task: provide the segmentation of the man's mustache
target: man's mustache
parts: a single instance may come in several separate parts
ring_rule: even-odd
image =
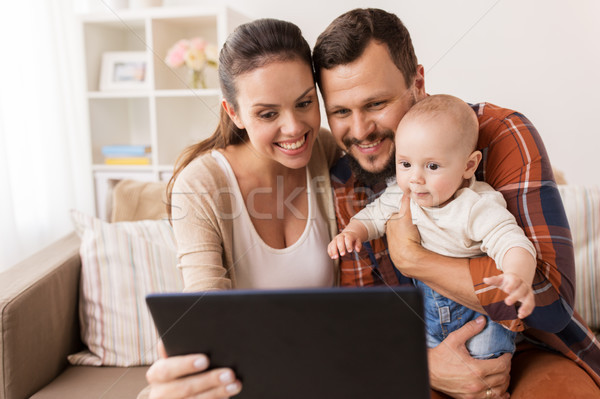
[[[394,132],[391,130],[386,130],[381,132],[374,132],[370,134],[363,140],[359,140],[355,138],[344,138],[342,141],[344,145],[347,149],[354,145],[358,145],[365,142],[367,143],[374,142],[388,138],[394,141]]]

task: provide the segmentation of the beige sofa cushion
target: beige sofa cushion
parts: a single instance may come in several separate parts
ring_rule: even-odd
[[[82,339],[89,349],[69,356],[69,362],[74,365],[135,366],[152,364],[158,357],[156,347],[158,337],[144,298],[147,294],[159,292],[178,292],[182,290],[182,279],[176,265],[176,246],[171,226],[166,220],[147,220],[135,222],[107,223],[78,211],[72,211],[72,218],[77,232],[81,238],[80,254],[82,266],[79,310]]]
[[[558,185],[559,191],[562,198],[573,239],[575,261],[576,287],[575,308],[593,330],[600,331],[600,186]]]
[[[110,221],[114,222],[165,219],[167,218],[166,203],[166,182],[146,182],[131,180],[122,180],[115,185],[112,192],[112,209]]]
[[[132,367],[128,368],[108,367],[88,367],[82,366],[74,367],[70,366],[62,374],[48,385],[31,397],[31,399],[70,399],[93,398],[128,399],[135,398],[138,394],[147,384],[145,376],[148,367]]]

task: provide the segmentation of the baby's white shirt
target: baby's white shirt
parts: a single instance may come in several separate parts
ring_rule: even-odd
[[[472,177],[468,187],[457,190],[452,200],[443,207],[420,207],[412,198],[410,204],[413,223],[418,228],[424,248],[442,255],[463,258],[481,256],[486,254],[494,260],[501,271],[504,254],[512,247],[522,247],[536,257],[536,251],[532,244],[516,221],[513,215],[506,208],[506,203],[501,193],[493,189],[489,184],[477,181]],[[400,209],[403,193],[396,183],[388,187],[381,196],[367,206],[353,217],[365,225],[369,234],[368,241],[385,235],[385,226],[391,215]]]

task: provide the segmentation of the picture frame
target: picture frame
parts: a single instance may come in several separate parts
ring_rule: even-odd
[[[100,85],[100,91],[130,90],[133,89],[149,89],[148,74],[148,57],[146,52],[142,51],[129,51],[125,52],[103,52],[102,59]]]

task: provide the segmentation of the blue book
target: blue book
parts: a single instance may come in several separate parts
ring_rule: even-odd
[[[151,147],[144,145],[108,145],[102,147],[102,154],[107,157],[112,157],[125,156],[129,157],[134,156],[145,156],[151,152]]]

